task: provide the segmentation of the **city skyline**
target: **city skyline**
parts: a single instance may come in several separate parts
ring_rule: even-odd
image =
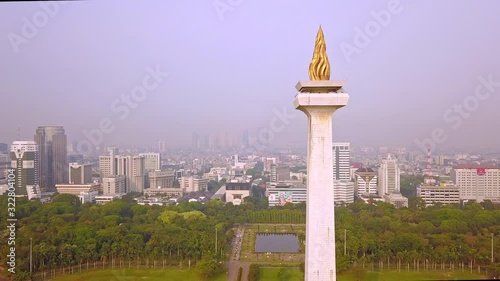
[[[29,113],[13,122],[6,122],[0,131],[0,142],[11,143],[17,138],[17,130],[21,127],[21,139],[30,140],[32,132],[40,125],[64,126],[69,141],[89,140],[83,132],[99,129],[101,120],[110,120],[113,132],[103,134],[102,145],[155,145],[158,140],[167,140],[170,148],[190,142],[192,132],[207,133],[249,129],[254,138],[262,128],[269,129],[271,120],[278,115],[292,116],[275,132],[269,145],[281,145],[291,141],[306,145],[306,138],[301,133],[306,127],[306,118],[295,112],[288,101],[294,96],[293,81],[306,78],[307,63],[310,59],[313,35],[320,23],[330,37],[326,38],[334,76],[348,80],[348,90],[357,94],[352,97],[351,110],[339,113],[334,127],[335,141],[348,141],[355,145],[394,146],[418,147],[415,142],[432,138],[436,129],[447,139],[437,145],[437,150],[450,148],[500,150],[496,130],[485,130],[483,125],[500,118],[495,106],[499,98],[493,92],[485,99],[473,98],[477,87],[484,85],[482,90],[498,88],[500,57],[494,48],[496,38],[488,33],[489,27],[498,25],[499,20],[494,12],[500,3],[491,2],[463,3],[459,9],[454,1],[370,1],[363,4],[318,1],[289,4],[277,21],[273,15],[283,10],[281,3],[246,2],[222,14],[209,3],[196,5],[180,2],[156,2],[148,6],[130,2],[117,5],[87,1],[79,1],[59,6],[55,14],[27,43],[13,44],[12,34],[23,35],[24,17],[30,22],[34,13],[45,10],[36,3],[4,3],[0,15],[5,23],[0,28],[0,33],[7,35],[0,42],[4,71],[0,81],[0,95],[11,104],[4,113],[13,116],[21,109]],[[128,107],[119,96],[130,93],[137,85],[149,89],[145,98]],[[366,27],[377,23],[380,30],[374,36],[367,35]],[[367,37],[366,44],[355,44],[360,35]],[[461,105],[464,115],[460,115],[455,105]],[[176,11],[168,17],[163,16],[169,11]],[[46,42],[53,42],[50,48],[45,47]]]

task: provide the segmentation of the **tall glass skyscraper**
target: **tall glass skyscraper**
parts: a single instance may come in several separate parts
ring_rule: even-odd
[[[43,192],[51,191],[55,191],[55,185],[57,184],[68,183],[67,145],[67,139],[63,126],[42,126],[37,128],[34,138],[39,147],[40,155],[40,187]]]

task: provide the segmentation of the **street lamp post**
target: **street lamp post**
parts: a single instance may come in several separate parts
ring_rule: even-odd
[[[493,265],[494,261],[494,235],[495,234],[491,233],[491,262]]]
[[[32,262],[32,238],[30,238],[30,273],[32,273],[32,267],[33,269]]]

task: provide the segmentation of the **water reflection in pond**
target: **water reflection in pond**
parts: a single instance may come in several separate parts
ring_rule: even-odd
[[[300,248],[299,241],[295,234],[256,234],[255,252],[285,252],[290,253],[295,252],[299,252]]]

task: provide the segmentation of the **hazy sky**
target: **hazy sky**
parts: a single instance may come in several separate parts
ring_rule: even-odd
[[[430,138],[435,128],[441,128],[448,139],[440,146],[487,147],[499,149],[500,85],[487,98],[488,89],[483,86],[481,100],[473,97],[481,76],[500,82],[500,1],[430,0],[373,1],[289,0],[272,1],[256,0],[212,0],[114,1],[101,0],[68,3],[44,19],[45,11],[36,3],[0,3],[0,99],[3,116],[0,129],[0,142],[11,142],[16,138],[17,128],[21,127],[21,137],[31,139],[38,125],[63,125],[70,141],[85,139],[82,130],[97,129],[102,118],[110,118],[115,131],[104,135],[103,145],[115,143],[153,144],[162,139],[173,145],[190,142],[192,132],[219,132],[269,127],[274,109],[295,114],[284,131],[275,133],[275,141],[306,141],[306,117],[292,106],[297,81],[308,79],[308,69],[319,24],[323,27],[334,80],[346,80],[345,88],[352,98],[347,106],[334,114],[334,139],[363,145],[392,146],[413,146],[416,139]],[[113,110],[122,95],[130,95],[134,87],[143,85],[143,79],[155,84],[148,76],[147,66],[170,74],[147,92],[147,97],[122,120],[124,111]],[[463,117],[451,110],[465,101],[469,103]],[[363,30],[369,41],[355,40],[357,28]],[[34,25],[37,30],[31,33],[23,18]],[[390,14],[376,22],[374,13]]]

